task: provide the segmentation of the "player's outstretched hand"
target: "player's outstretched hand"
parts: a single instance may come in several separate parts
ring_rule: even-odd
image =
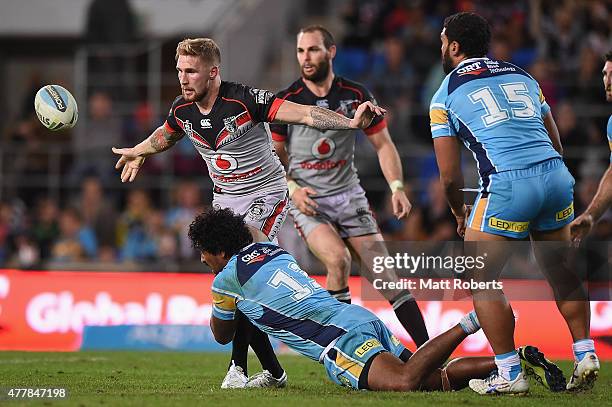
[[[301,187],[296,190],[293,194],[291,199],[300,212],[304,213],[305,215],[312,216],[316,215],[316,209],[319,205],[309,196],[316,195],[316,191],[311,188],[307,187]]]
[[[121,175],[121,182],[133,182],[140,168],[143,164],[145,160],[145,157],[141,156],[136,153],[134,148],[117,148],[113,147],[112,150],[115,154],[121,155],[115,166],[115,169],[119,169],[123,167]]]
[[[591,231],[593,224],[593,219],[591,215],[583,213],[574,220],[570,225],[571,239],[575,246],[579,246],[583,238]]]
[[[380,107],[375,105],[372,102],[368,101],[359,105],[353,119],[351,119],[350,124],[350,128],[359,128],[364,129],[368,127],[376,116],[383,116],[386,112],[386,110]]]
[[[391,198],[392,202],[393,212],[397,219],[401,219],[407,217],[411,210],[412,206],[404,191],[402,190],[398,190],[394,193],[393,193]]]

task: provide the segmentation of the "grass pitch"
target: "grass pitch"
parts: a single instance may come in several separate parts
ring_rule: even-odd
[[[357,391],[337,386],[329,381],[322,366],[303,357],[289,355],[281,356],[281,362],[288,372],[289,384],[286,389],[238,390],[220,390],[219,385],[224,376],[229,355],[204,353],[148,352],[98,352],[52,353],[0,352],[0,388],[21,387],[67,388],[69,395],[67,399],[38,399],[0,400],[0,405],[13,406],[31,405],[58,406],[190,406],[214,405],[219,406],[339,406],[437,406],[471,405],[573,407],[609,405],[612,395],[612,363],[603,363],[599,379],[593,391],[581,394],[551,393],[533,381],[529,396],[479,396],[467,389],[451,393],[434,392],[428,393],[384,393]],[[560,362],[566,377],[571,373],[571,362]],[[251,375],[259,370],[259,364],[252,358],[249,366]]]

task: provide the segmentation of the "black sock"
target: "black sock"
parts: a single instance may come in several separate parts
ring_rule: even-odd
[[[403,293],[390,302],[398,319],[402,325],[410,335],[418,348],[430,338],[429,337],[424,321],[423,317],[417,303],[410,293]]]
[[[351,296],[349,291],[349,287],[348,286],[344,288],[339,290],[327,290],[329,294],[337,300],[341,302],[343,302],[349,304],[351,303]]]
[[[232,354],[231,359],[235,365],[241,367],[243,370],[244,374],[248,376],[247,364],[248,350],[249,344],[252,338],[255,328],[241,312],[237,311],[236,314],[236,329],[232,343]],[[230,365],[231,367],[231,360]]]
[[[257,356],[264,370],[268,370],[274,378],[279,379],[283,376],[284,371],[275,354],[267,334],[263,332],[256,327],[254,327],[252,333],[250,345]]]

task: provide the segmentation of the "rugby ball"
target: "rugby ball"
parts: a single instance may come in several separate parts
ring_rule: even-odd
[[[70,92],[61,86],[57,85],[46,85],[37,92],[34,103],[36,113],[41,123],[50,130],[55,131],[74,127],[78,118],[78,109],[76,101]]]

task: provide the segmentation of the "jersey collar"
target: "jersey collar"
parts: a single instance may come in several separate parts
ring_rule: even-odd
[[[478,61],[490,60],[489,59],[488,57],[476,57],[474,58],[469,58],[464,60],[459,63],[455,69],[456,69],[464,65],[469,64]]]

